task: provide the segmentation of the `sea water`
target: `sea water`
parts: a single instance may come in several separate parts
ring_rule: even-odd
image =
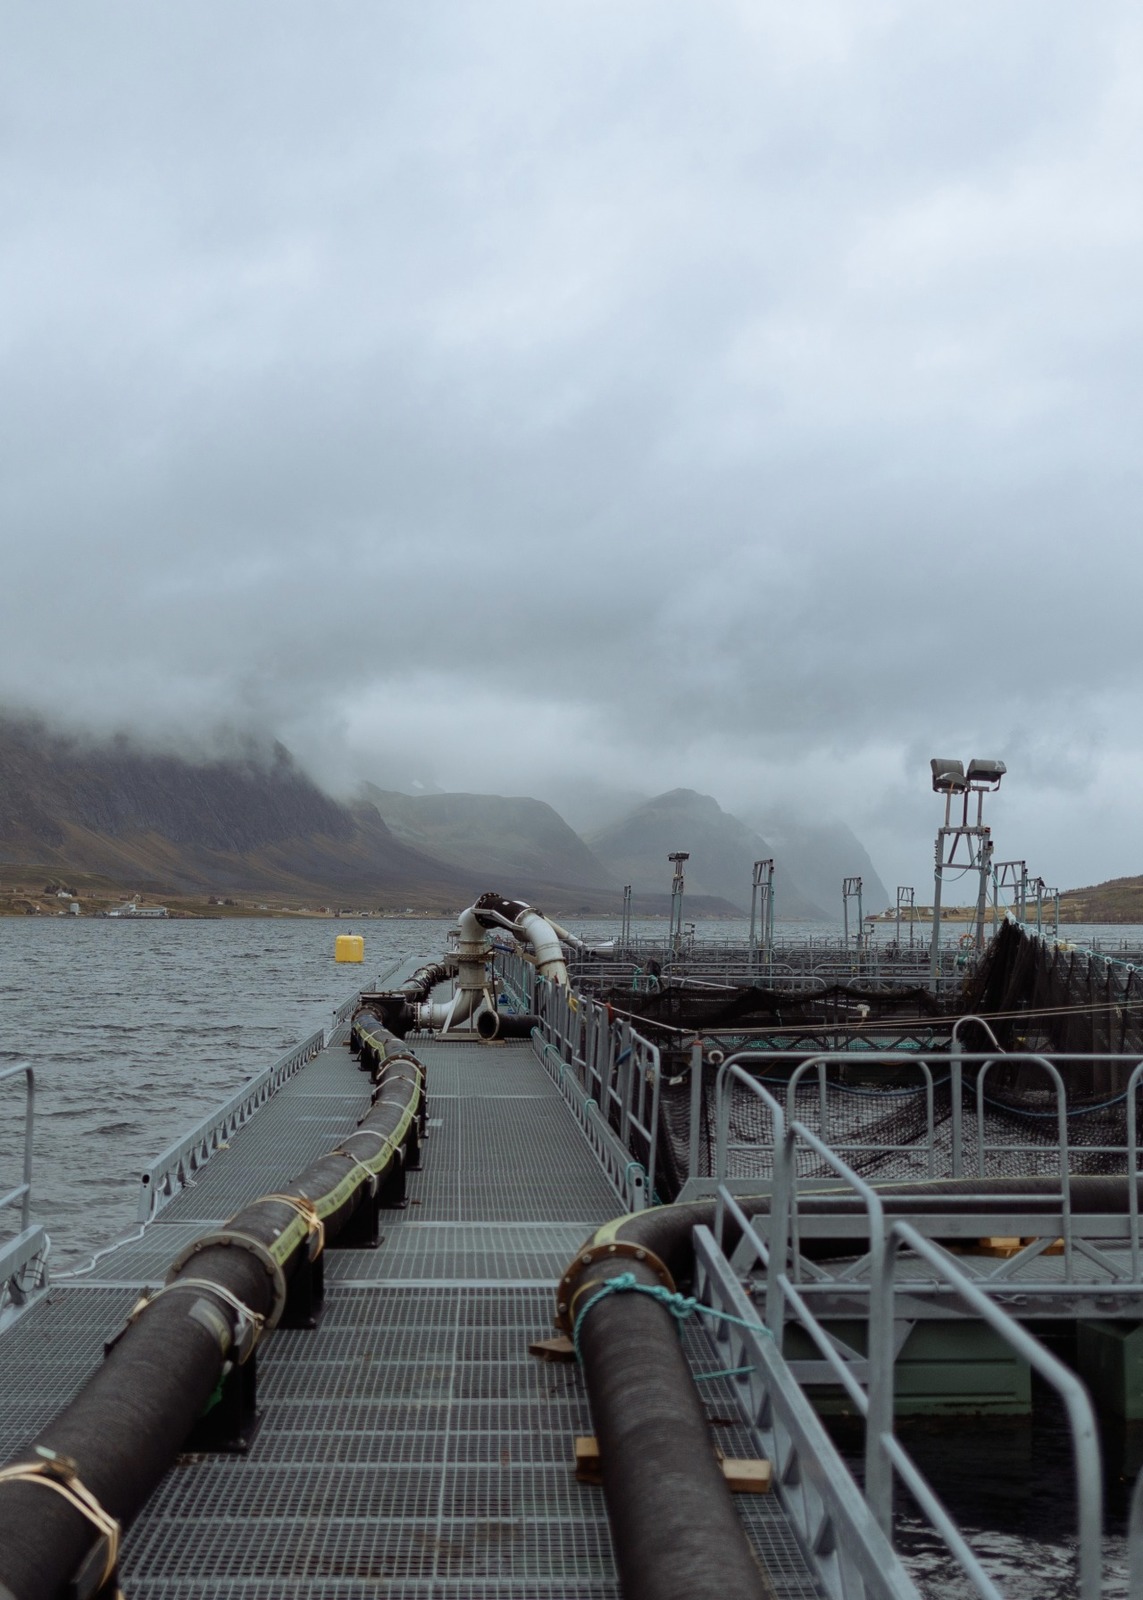
[[[165,1148],[282,1053],[329,1021],[338,1005],[400,959],[441,955],[452,919],[120,921],[61,918],[0,919],[0,1067],[27,1060],[37,1075],[32,1217],[51,1232],[53,1273],[73,1271],[114,1238],[133,1230],[141,1171]],[[903,1433],[1005,1594],[1019,1600],[1069,1600],[1075,1593],[1070,1444],[1061,1419],[1040,1401],[1035,1419],[997,1423],[909,1424]],[[1143,1458],[1139,1429],[1108,1428],[1104,1441],[1108,1495],[1107,1600],[1127,1596],[1123,1530],[1127,1496]],[[953,1600],[973,1593],[898,1494],[900,1533],[909,1567],[927,1594]],[[23,1077],[0,1085],[0,1194],[20,1181],[23,1149]],[[1143,928],[1063,929],[1068,940],[1113,953],[1141,945]],[[335,964],[334,935],[347,930],[365,935],[365,965]],[[837,939],[840,926],[813,924],[775,930],[794,939]],[[742,939],[748,925],[719,922],[697,927],[699,938]],[[588,938],[609,936],[618,924],[585,921],[572,927]],[[636,923],[634,932],[662,939],[664,922]],[[17,1228],[0,1214],[0,1239]],[[879,926],[878,940],[893,936],[892,924]]]

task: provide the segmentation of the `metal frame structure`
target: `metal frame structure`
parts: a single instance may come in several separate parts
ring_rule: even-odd
[[[670,948],[677,954],[681,953],[683,946],[684,863],[689,859],[689,852],[677,851],[669,854],[668,859],[673,864],[674,870],[671,891],[670,924]]]
[[[24,1078],[24,1138],[21,1181],[0,1196],[0,1211],[19,1206],[19,1226],[16,1235],[0,1244],[0,1325],[4,1321],[5,1313],[24,1304],[29,1294],[46,1285],[48,1280],[47,1258],[50,1241],[44,1229],[32,1223],[31,1210],[35,1108],[35,1073],[29,1062],[18,1062],[0,1070],[0,1085]]]
[[[900,946],[901,938],[901,931],[902,911],[907,909],[909,926],[909,946],[911,950],[914,944],[915,899],[915,889],[911,886],[898,886],[896,893],[896,941]]]
[[[612,1023],[606,1007],[553,984],[540,985],[534,1041],[544,1065],[557,1082],[619,1194],[632,1211],[641,1210],[654,1199],[657,1170],[661,1070],[659,1048],[632,1029],[627,1021]],[[648,1153],[646,1163],[636,1158],[631,1148],[636,1137]]]
[[[843,914],[843,942],[847,948],[849,944],[849,906],[852,899],[856,899],[857,909],[857,917],[856,946],[859,951],[863,947],[864,937],[864,927],[862,905],[862,877],[844,877],[842,892]]]
[[[975,926],[975,947],[978,953],[983,950],[985,914],[993,848],[990,829],[982,823],[983,794],[997,790],[1006,769],[1003,762],[970,761],[966,774],[961,762],[936,758],[931,762],[933,791],[945,795],[945,821],[937,832],[934,850],[934,892],[930,976],[934,985],[939,974],[939,946],[943,881],[945,873],[955,867],[961,872],[977,872],[979,880]],[[962,798],[962,812],[959,820],[954,820],[952,811],[954,795]],[[970,797],[975,794],[977,802],[975,823],[969,821]],[[966,853],[964,861],[957,857],[962,842]]]
[[[754,862],[752,878],[749,947],[752,960],[757,961],[760,954],[763,965],[769,965],[772,960],[774,940],[774,881],[775,863],[772,857]]]
[[[778,1491],[810,1547],[837,1556],[826,1576],[833,1595],[894,1595],[899,1578],[895,1559],[878,1572],[866,1567],[877,1541],[845,1538],[870,1517],[888,1545],[892,1545],[894,1481],[900,1479],[979,1595],[1000,1600],[998,1590],[893,1431],[895,1364],[902,1316],[898,1293],[899,1260],[905,1251],[920,1261],[966,1313],[983,1321],[1059,1394],[1072,1436],[1077,1510],[1079,1600],[1098,1600],[1101,1582],[1102,1476],[1094,1412],[1083,1383],[1008,1314],[913,1222],[887,1217],[880,1196],[803,1123],[788,1118],[776,1098],[732,1060],[719,1073],[720,1179],[713,1236],[696,1239],[700,1296],[737,1319],[719,1326],[728,1366],[740,1370],[754,1419],[776,1463]],[[838,1187],[860,1199],[870,1272],[867,1353],[859,1357],[828,1331],[806,1293],[799,1243],[808,1220],[798,1211],[799,1153],[807,1150],[830,1172]],[[812,1425],[799,1383],[799,1363],[786,1363],[781,1352],[786,1324],[797,1324],[817,1348],[821,1375],[840,1385],[866,1424],[863,1500],[840,1460],[829,1461],[830,1444]],[[754,1223],[725,1181],[726,1083],[732,1081],[765,1102],[774,1128],[774,1178],[768,1215]],[[756,1269],[764,1275],[764,1309],[762,1319],[740,1285]],[[727,1217],[737,1223],[741,1239],[730,1261],[721,1252]],[[811,1457],[815,1466],[812,1496],[804,1493],[804,1462]]]

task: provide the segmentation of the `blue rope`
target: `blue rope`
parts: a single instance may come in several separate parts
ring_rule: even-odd
[[[580,1344],[580,1329],[587,1314],[599,1302],[615,1293],[634,1292],[649,1296],[665,1307],[680,1325],[695,1312],[739,1326],[755,1333],[761,1332],[774,1337],[761,1321],[749,1321],[705,1305],[693,1297],[670,1291],[661,1285],[639,1284],[633,1273],[627,1272],[619,1275],[599,1287],[577,1314],[573,1330],[573,1343],[577,1360],[583,1365]],[[736,1375],[753,1369],[748,1367],[701,1375],[707,1378]]]
[[[1041,1112],[1010,1105],[985,1095],[983,1099],[985,1104],[995,1109],[1001,1110],[1014,1116],[1029,1119],[1051,1119],[1058,1120],[1058,1109],[1053,1109]],[[1105,1101],[1094,1105],[1076,1108],[1065,1113],[1067,1121],[1101,1111],[1126,1101],[1128,1092],[1123,1093]]]

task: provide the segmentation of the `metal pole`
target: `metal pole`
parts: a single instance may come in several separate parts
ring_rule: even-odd
[[[846,877],[843,881],[843,903],[844,937],[848,948],[849,930],[848,905],[851,898],[856,898],[858,917],[855,939],[856,948],[860,951],[862,944],[863,923],[862,916],[862,879],[858,877]]]
[[[772,859],[769,863],[765,902],[765,957],[768,965],[773,962],[774,940],[775,891],[774,882],[774,863]]]
[[[701,1150],[700,1136],[703,1097],[702,1048],[701,1040],[696,1039],[691,1048],[690,1122],[688,1136],[688,1177],[693,1178],[700,1176],[698,1169]]]
[[[962,1177],[962,1075],[963,1071],[961,1042],[954,1029],[950,1050],[951,1174],[954,1179]]]
[[[931,982],[935,990],[937,984],[940,965],[939,946],[944,844],[946,829],[942,827],[938,831],[935,844],[935,860],[933,922],[931,939],[930,972]]]
[[[670,852],[668,859],[674,864],[674,875],[672,880],[671,925],[670,943],[672,951],[676,954],[681,953],[682,945],[684,880],[683,863],[689,859],[689,852]]]
[[[991,871],[992,852],[993,848],[989,830],[985,829],[980,841],[979,873],[980,877],[977,908],[975,948],[978,953],[984,949],[984,930],[987,896],[987,889]]]

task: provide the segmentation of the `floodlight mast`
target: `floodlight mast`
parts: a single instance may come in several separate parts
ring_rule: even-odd
[[[994,863],[993,875],[994,925],[998,921],[1000,892],[1003,888],[1010,888],[1014,891],[1015,911],[1018,920],[1022,923],[1026,921],[1027,897],[1029,878],[1026,861],[1021,859]]]
[[[857,900],[857,929],[855,940],[857,950],[862,948],[863,925],[862,908],[862,880],[860,876],[843,878],[843,938],[845,946],[848,947],[849,939],[849,906],[851,898]]]
[[[909,945],[914,946],[915,891],[913,886],[898,886],[897,890],[896,913],[896,942],[899,947],[901,940],[901,927],[902,913],[907,911],[909,926]]]
[[[773,961],[774,907],[774,859],[768,858],[753,863],[749,946],[752,966],[760,949],[764,963],[768,965]]]
[[[632,901],[632,887],[629,883],[623,887],[620,940],[621,946],[625,950],[629,947],[631,935]]]
[[[681,953],[683,942],[683,914],[684,880],[683,864],[689,859],[689,852],[677,851],[669,854],[668,859],[675,866],[672,883],[670,933],[670,943],[673,953],[677,954]]]
[[[930,761],[933,792],[945,794],[945,822],[937,831],[935,847],[935,876],[930,971],[931,984],[936,988],[940,971],[939,947],[943,874],[946,869],[955,866],[962,871],[975,870],[979,876],[974,945],[977,952],[983,949],[985,913],[993,847],[989,828],[984,825],[982,818],[983,794],[997,790],[1007,769],[1003,761],[975,758],[969,762],[967,771],[959,760],[935,758]],[[953,798],[958,795],[963,798],[959,821],[953,818]],[[969,822],[970,796],[977,796],[976,821]],[[966,859],[958,861],[958,849],[963,842]]]

